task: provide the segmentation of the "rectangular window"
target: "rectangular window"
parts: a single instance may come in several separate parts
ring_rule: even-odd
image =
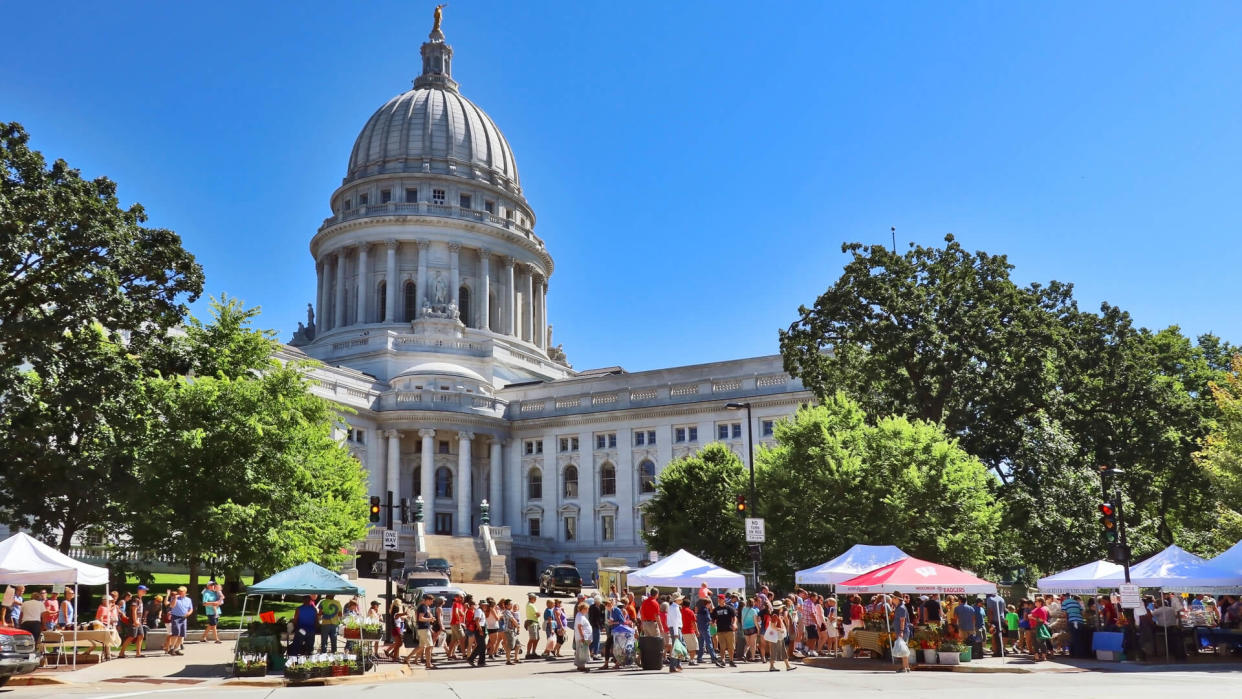
[[[648,446],[656,444],[656,430],[648,430],[646,434],[647,434],[647,442]]]
[[[344,210],[348,210],[352,209],[352,200],[350,199],[346,199],[344,203]]]
[[[358,199],[360,206],[366,206],[369,202],[369,195],[364,193],[363,194],[359,194]]]
[[[576,540],[576,518],[571,516],[564,517],[564,541],[571,542]]]
[[[490,214],[495,214],[495,202],[489,200],[485,200],[484,207],[486,211]]]
[[[541,520],[537,518],[530,518],[528,521],[528,531],[530,536],[535,537],[541,536]]]
[[[387,203],[391,201],[391,189],[385,189],[380,192],[381,196],[380,203]]]
[[[454,514],[450,513],[436,512],[434,520],[435,533],[441,535],[451,534],[452,530]]]
[[[450,446],[449,441],[445,440],[441,440],[438,444],[438,454],[450,454]]]
[[[571,451],[575,452],[579,451],[579,437],[570,437],[570,443]]]
[[[535,455],[543,453],[543,440],[533,439],[524,441],[524,450],[526,455]]]
[[[524,451],[525,455],[534,455],[534,441],[528,439],[524,444]]]
[[[433,201],[438,204],[443,204],[446,198],[446,194],[445,190],[441,189],[433,189],[432,196]]]
[[[359,444],[364,444],[365,442],[364,437],[365,431],[361,430],[357,430],[355,433],[355,441]]]
[[[682,443],[686,442],[686,428],[680,427],[674,429],[674,439],[675,443]]]
[[[771,437],[774,433],[774,420],[763,420],[761,423],[761,436],[766,437]]]
[[[406,188],[405,193],[405,202],[418,202],[418,188]]]
[[[735,423],[731,426],[732,430],[732,439],[740,439],[742,435],[742,429],[740,423]]]
[[[569,452],[569,442],[568,438],[560,438],[559,443],[559,448],[561,452]]]
[[[611,432],[609,433],[596,433],[596,449],[616,448],[616,432]]]
[[[610,542],[615,540],[615,516],[611,515],[603,515],[601,518],[601,535],[602,541]]]
[[[616,438],[616,433],[608,433],[608,448],[616,448],[617,443]]]
[[[634,434],[634,442],[635,446],[644,446],[646,442],[645,439],[646,433],[642,431],[636,431]]]
[[[512,221],[514,217],[513,211],[511,209],[507,209],[505,213],[506,219]]]
[[[464,209],[472,209],[472,199],[471,195],[467,194],[459,194],[459,206]]]
[[[718,431],[718,439],[722,440],[737,439],[741,437],[741,423],[719,423],[717,427]]]
[[[697,427],[689,427],[688,430],[688,441],[693,442],[697,442],[698,436]]]
[[[644,533],[652,531],[649,520],[649,515],[645,512],[643,512],[640,519],[641,523],[642,531]]]

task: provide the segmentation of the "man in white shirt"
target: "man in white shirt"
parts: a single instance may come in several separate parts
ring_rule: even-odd
[[[588,605],[584,602],[578,602],[574,624],[574,638],[575,664],[578,672],[589,672],[587,665],[590,658],[590,644],[592,640],[593,629],[588,616]]]
[[[665,624],[668,628],[669,638],[669,644],[672,649],[669,655],[669,663],[670,673],[682,672],[680,661],[676,654],[675,645],[682,637],[682,618],[680,606],[684,598],[679,592],[673,598],[667,609]]]

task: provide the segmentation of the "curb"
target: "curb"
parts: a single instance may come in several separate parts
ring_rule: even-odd
[[[983,674],[1054,674],[1091,672],[1087,669],[1069,666],[1062,668],[1055,668],[1047,666],[1037,667],[1025,665],[988,666],[967,664],[951,665],[930,665],[920,663],[911,665],[911,671],[934,672],[949,672]],[[868,658],[862,659],[822,658],[810,658],[802,660],[803,664],[821,669],[866,671],[879,672],[893,671],[893,665]]]
[[[60,685],[65,686],[76,685],[77,683],[59,678],[46,675],[27,674],[12,676],[5,685],[6,687],[27,686],[41,686]]]
[[[413,676],[417,671],[413,668],[404,665],[390,670],[369,674],[319,678],[298,682],[288,680],[282,677],[256,678],[233,678],[224,680],[216,686],[235,687],[257,687],[261,688],[284,687],[331,686],[395,681]],[[425,673],[423,669],[419,667],[418,671]]]

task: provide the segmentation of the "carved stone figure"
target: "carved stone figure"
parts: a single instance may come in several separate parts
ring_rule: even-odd
[[[434,303],[438,306],[442,306],[448,304],[448,295],[447,284],[441,272],[437,271],[435,275],[434,284]]]
[[[315,328],[315,319],[313,306],[310,302],[307,305],[307,327],[311,328]]]

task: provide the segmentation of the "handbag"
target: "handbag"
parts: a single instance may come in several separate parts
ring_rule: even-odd
[[[1041,640],[1045,640],[1049,641],[1053,638],[1049,628],[1047,624],[1039,624],[1037,632],[1037,637]]]
[[[783,632],[774,625],[769,625],[763,635],[764,640],[773,643],[780,641],[783,636]]]
[[[898,637],[892,646],[891,655],[896,658],[902,658],[910,656],[910,650],[907,644],[903,638]]]

